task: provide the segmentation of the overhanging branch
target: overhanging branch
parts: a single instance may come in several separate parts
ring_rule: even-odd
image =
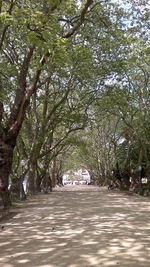
[[[58,141],[55,145],[48,150],[42,153],[41,154],[39,157],[40,158],[42,158],[50,153],[56,149],[69,135],[70,133],[81,130],[84,130],[84,126],[80,127],[77,127],[69,130],[65,135],[66,136],[64,136],[60,139]]]

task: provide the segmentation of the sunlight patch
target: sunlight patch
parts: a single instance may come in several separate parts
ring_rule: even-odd
[[[46,248],[42,249],[39,249],[38,252],[43,252],[41,253],[45,252],[43,253],[47,252],[50,252],[56,249],[54,248]]]
[[[82,257],[86,259],[92,266],[97,265],[97,267],[99,263],[100,263],[98,259],[96,259],[98,258],[93,256],[89,255],[91,256],[87,255],[82,255]]]
[[[24,260],[19,260],[16,262],[21,263],[23,264],[24,263],[30,262],[30,260],[26,259],[22,259]]]

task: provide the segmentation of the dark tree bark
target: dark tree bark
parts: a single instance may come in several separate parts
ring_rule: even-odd
[[[10,174],[12,166],[13,155],[13,151],[15,143],[15,139],[14,141],[14,144],[12,146],[12,139],[11,142],[8,140],[7,139],[7,135],[4,134],[2,130],[1,132],[0,143],[0,193],[3,203],[4,207],[9,207],[11,204],[10,198],[10,194],[8,188],[8,178]]]
[[[35,189],[37,193],[41,192],[41,185],[43,177],[43,175],[37,175],[35,185]]]
[[[120,171],[119,164],[120,163],[116,162],[116,167],[113,171],[113,176],[116,181],[113,181],[119,185],[120,189],[123,189],[122,179]]]

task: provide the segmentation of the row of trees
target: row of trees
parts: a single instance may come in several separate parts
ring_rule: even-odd
[[[99,1],[88,0],[79,2],[59,0],[55,1],[41,0],[34,2],[29,0],[21,1],[10,0],[6,1],[0,0],[0,16],[1,30],[0,49],[1,53],[0,66],[0,192],[5,208],[11,204],[10,193],[18,198],[24,198],[25,194],[23,186],[24,181],[27,185],[27,193],[39,192],[43,186],[45,190],[54,186],[61,181],[65,157],[69,157],[75,147],[82,147],[82,155],[88,150],[82,161],[95,173],[102,174],[103,178],[111,176],[112,168],[120,171],[137,168],[135,166],[146,164],[146,171],[149,170],[148,158],[149,154],[149,131],[148,127],[149,113],[148,69],[147,22],[147,9],[143,10],[141,15],[137,9],[125,10],[112,1],[103,0]],[[121,182],[125,187],[127,176],[121,174]],[[131,153],[138,155],[138,159],[133,160],[133,167],[131,163]]]
[[[135,191],[146,195],[150,195],[150,90],[149,66],[150,61],[148,40],[149,36],[149,32],[147,22],[148,10],[144,8],[140,10],[136,7],[131,15],[125,35],[127,39],[122,41],[119,53],[120,60],[117,59],[117,72],[112,66],[109,75],[103,78],[103,84],[97,93],[96,98],[92,105],[89,115],[90,119],[88,126],[84,148],[80,149],[78,148],[76,152],[72,154],[75,161],[79,152],[80,157],[79,161],[84,162],[91,172],[91,176],[95,182],[101,185],[112,184],[122,189]],[[141,185],[141,179],[147,177],[147,185]],[[118,51],[114,55],[116,60]]]

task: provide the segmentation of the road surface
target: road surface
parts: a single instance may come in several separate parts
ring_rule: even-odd
[[[17,205],[13,213],[14,216],[0,223],[4,225],[4,230],[0,230],[0,267],[78,267],[99,266],[107,267],[111,266],[128,267],[150,267],[150,198],[135,196],[129,196],[125,194],[117,192],[109,191],[105,188],[100,188],[93,186],[78,186],[68,186],[61,188],[56,188],[52,193],[45,195],[40,195]]]

